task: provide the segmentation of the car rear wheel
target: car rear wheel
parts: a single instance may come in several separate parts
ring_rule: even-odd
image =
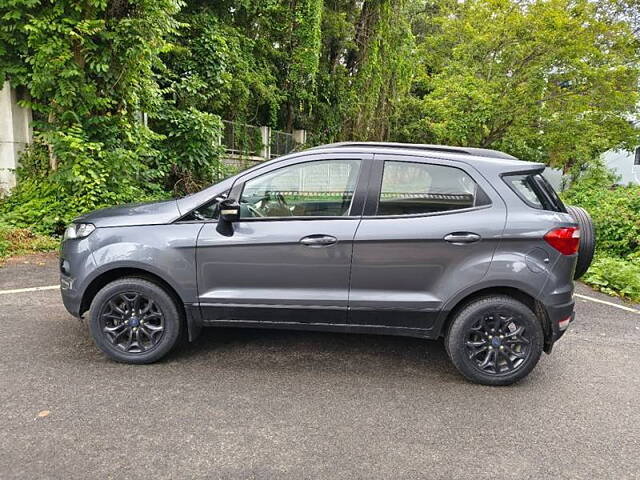
[[[591,217],[586,210],[580,207],[570,206],[566,206],[567,211],[574,219],[579,226],[580,230],[580,239],[576,269],[574,275],[574,279],[579,279],[586,273],[592,262],[595,250],[596,241],[595,236],[595,231]]]
[[[477,299],[468,304],[455,314],[445,340],[446,349],[453,363],[463,376],[476,383],[495,386],[512,384],[527,376],[537,364],[543,348],[543,330],[536,316],[525,304],[509,296],[497,295]]]
[[[181,315],[175,300],[162,288],[156,284],[142,278],[124,278],[110,283],[100,290],[92,302],[89,314],[89,321],[91,333],[98,347],[111,358],[120,362],[138,364],[152,363],[160,359],[172,349],[179,338],[181,327]]]

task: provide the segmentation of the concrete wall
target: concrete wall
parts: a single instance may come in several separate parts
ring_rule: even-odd
[[[604,153],[602,157],[605,165],[621,177],[619,181],[620,184],[625,185],[631,183],[640,184],[640,165],[634,166],[635,152],[619,151],[610,150]]]
[[[16,91],[6,82],[0,92],[0,196],[7,193],[17,184],[14,171],[18,164],[19,154],[32,139],[32,119],[31,110],[20,107],[17,102],[18,98]]]

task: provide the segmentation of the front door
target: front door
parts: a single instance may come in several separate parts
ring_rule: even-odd
[[[366,183],[364,177],[371,155],[344,155],[339,158],[329,158],[323,154],[311,154],[261,169],[236,181],[228,197],[240,201],[241,219],[234,223],[232,235],[221,235],[216,228],[216,223],[206,223],[199,236],[197,254],[199,300],[204,321],[245,321],[304,323],[346,323],[349,279],[353,240],[361,216],[365,193],[357,185]]]
[[[487,271],[504,227],[506,211],[503,201],[484,179],[469,167],[463,169],[460,163],[443,160],[431,160],[420,157],[377,155],[372,163],[371,188],[362,221],[355,236],[350,297],[350,323],[407,328],[431,329],[446,300],[459,291],[481,280]]]

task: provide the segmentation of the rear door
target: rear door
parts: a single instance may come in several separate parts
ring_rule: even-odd
[[[311,154],[267,167],[237,179],[228,197],[238,200],[241,206],[241,219],[233,224],[233,235],[223,235],[218,232],[215,223],[206,223],[199,236],[197,255],[199,300],[204,321],[228,320],[291,323],[346,323],[349,275],[354,235],[362,213],[371,155],[344,155]]]
[[[467,165],[456,162],[403,155],[377,155],[374,159],[364,215],[355,237],[350,290],[350,324],[377,325],[408,328],[430,329],[445,301],[457,292],[482,279],[486,273],[504,229],[506,213],[504,202],[483,177]]]

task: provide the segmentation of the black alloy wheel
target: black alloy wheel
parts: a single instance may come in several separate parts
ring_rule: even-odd
[[[100,316],[102,329],[106,338],[115,347],[127,353],[142,353],[153,349],[159,344],[164,333],[164,315],[156,303],[150,298],[140,292],[125,292],[116,294],[104,304]]]
[[[497,311],[484,315],[473,325],[468,330],[465,346],[468,358],[474,361],[476,367],[483,373],[494,374],[508,373],[518,369],[524,364],[530,352],[530,340],[526,329],[513,314]]]
[[[92,302],[89,314],[89,324],[92,336],[100,349],[114,360],[126,363],[142,364],[155,362],[168,353],[179,339],[183,324],[182,311],[175,297],[161,286],[149,280],[135,277],[127,277],[109,283],[98,292]]]
[[[544,336],[541,322],[526,304],[510,296],[498,294],[479,298],[471,301],[454,313],[445,340],[445,347],[455,367],[468,379],[474,382],[486,385],[509,385],[518,381],[527,376],[536,365],[542,353]]]

